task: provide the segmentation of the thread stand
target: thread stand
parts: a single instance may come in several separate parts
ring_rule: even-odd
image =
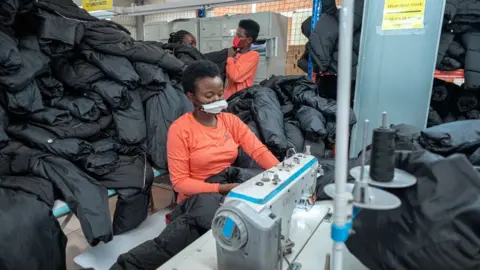
[[[352,204],[354,206],[362,209],[381,210],[389,210],[394,209],[400,206],[401,202],[399,198],[394,195],[390,193],[377,188],[368,186],[368,193],[370,194],[366,201],[367,202],[353,201]],[[325,194],[330,197],[334,198],[336,194],[334,185],[328,184],[324,189]],[[345,192],[353,193],[354,188],[355,184],[347,183],[345,187]]]
[[[380,128],[374,129],[373,133],[370,166],[365,166],[364,158],[362,161],[362,166],[356,167],[350,170],[350,174],[356,179],[366,179],[369,185],[384,188],[406,188],[415,185],[417,180],[414,176],[402,170],[395,168],[394,151],[395,153],[395,130],[388,128],[387,121],[387,112],[382,112],[382,125]],[[365,153],[365,148],[362,154],[362,158]]]
[[[370,166],[366,164],[363,177],[367,179],[369,185],[377,187],[394,189],[395,188],[406,188],[415,185],[417,181],[416,177],[403,170],[395,168],[394,171],[394,179],[390,182],[378,182],[370,178],[369,172]],[[361,166],[357,166],[359,167],[352,168],[350,171],[351,176],[356,179],[359,179],[361,174]]]
[[[365,119],[364,125],[363,148],[361,160],[362,166],[354,168],[359,170],[356,178],[355,184],[345,184],[345,192],[353,193],[353,206],[364,209],[379,210],[390,210],[399,207],[401,203],[400,199],[390,193],[374,187],[370,187],[370,177],[365,165],[366,161],[366,145],[369,121]],[[324,187],[324,192],[330,197],[334,198],[336,195],[335,184],[331,184]]]

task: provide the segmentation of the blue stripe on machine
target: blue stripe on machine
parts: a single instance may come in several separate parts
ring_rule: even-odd
[[[277,188],[272,191],[267,195],[263,198],[256,198],[242,194],[241,194],[234,192],[230,192],[227,196],[227,197],[240,199],[243,200],[257,204],[265,204],[272,199],[280,192],[291,183],[295,180],[306,171],[312,167],[317,161],[317,160],[318,159],[314,158],[313,159],[291,176],[285,181],[280,184]]]

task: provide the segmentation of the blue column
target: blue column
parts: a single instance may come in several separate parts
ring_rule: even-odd
[[[387,30],[381,28],[384,17],[385,0],[365,0],[360,50],[354,104],[354,110],[360,124],[366,119],[370,119],[372,129],[381,125],[381,112],[388,111],[388,124],[409,124],[422,129],[426,127],[430,101],[435,65],[445,6],[445,0],[425,0],[424,19],[423,27],[412,29]],[[363,125],[357,124],[352,132],[351,141],[350,156],[356,156],[361,150],[363,131]],[[392,7],[390,17],[395,13],[402,13],[407,14],[416,10],[403,8],[403,13]],[[423,1],[403,1],[407,3],[415,2],[411,7],[415,7]],[[367,139],[371,142],[371,131]],[[397,17],[397,22],[403,18]]]
[[[311,30],[311,32],[313,32],[316,25],[319,20],[320,17],[322,12],[322,0],[313,0],[312,11]],[[313,65],[312,58],[313,57],[309,56],[308,69],[308,75],[310,79],[312,79],[313,71]]]
[[[205,18],[207,13],[205,8],[201,9],[198,9],[197,12],[197,18]]]

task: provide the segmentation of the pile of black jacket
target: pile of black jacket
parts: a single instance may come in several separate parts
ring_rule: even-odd
[[[399,208],[386,211],[376,211],[362,210],[353,221],[354,232],[346,243],[348,248],[368,269],[431,270],[469,270],[480,269],[480,221],[478,217],[480,213],[480,175],[473,165],[480,166],[480,120],[464,120],[436,126],[423,131],[406,125],[396,125],[396,168],[402,169],[416,176],[418,181],[416,185],[405,189],[387,190],[401,199],[402,203]]]
[[[474,0],[447,0],[444,16],[442,32],[440,39],[436,66],[438,70],[450,71],[463,68],[465,71],[465,83],[464,88],[467,90],[476,90],[480,89],[480,1]]]
[[[436,66],[438,70],[449,71],[465,68],[465,90],[480,90],[480,2],[476,0],[447,0]],[[314,66],[314,71],[318,73],[328,73],[337,74],[338,66],[339,11],[336,7],[336,0],[322,0],[322,13],[318,22],[311,33],[311,17],[302,24],[302,32],[309,40],[306,46],[306,52],[298,62],[298,66],[307,72],[308,68],[308,57],[311,56]],[[364,0],[356,0],[355,5],[352,68],[352,78],[356,78],[356,69],[358,61],[362,19],[363,15]]]
[[[430,127],[459,120],[476,119],[480,119],[480,96],[477,92],[466,90],[465,85],[459,86],[457,84],[446,82],[442,80],[435,79],[433,85],[428,118],[427,127]]]
[[[337,74],[339,54],[338,50],[339,28],[339,18],[340,14],[337,8],[335,0],[322,0],[322,13],[312,33],[311,28],[311,17],[306,20],[302,23],[302,32],[309,40],[306,45],[306,50],[303,56],[298,61],[298,65],[303,71],[308,72],[308,61],[310,54],[312,58],[314,72],[319,73],[328,73]],[[352,79],[356,79],[356,69],[358,61],[363,13],[364,0],[356,0],[354,3],[354,14],[352,64]]]
[[[319,94],[316,85],[304,76],[273,76],[257,85],[256,85],[236,93],[228,100],[229,105],[228,111],[235,114],[247,124],[250,128],[275,155],[281,160],[285,157],[287,150],[292,148],[299,152],[304,151],[306,145],[310,145],[312,154],[320,158],[330,155],[328,149],[335,143],[336,131],[336,116],[337,104],[335,100],[323,98]],[[351,127],[357,122],[353,110],[350,110],[350,123]]]
[[[179,83],[182,71],[188,62],[206,58],[194,49],[182,46],[173,49],[168,44],[135,41],[121,25],[95,18],[69,0],[5,0],[0,3],[0,222],[0,243],[10,243],[0,245],[0,269],[65,269],[65,256],[66,238],[51,211],[55,200],[64,200],[79,220],[87,241],[92,245],[110,241],[113,236],[137,227],[147,216],[153,178],[153,168],[166,171],[166,134],[171,123],[192,108]],[[111,215],[109,210],[107,189],[115,189],[119,195],[112,226]],[[225,62],[226,52],[211,54],[221,67]]]

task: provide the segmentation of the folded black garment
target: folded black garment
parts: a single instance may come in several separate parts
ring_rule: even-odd
[[[458,121],[432,127],[421,132],[421,136],[419,138],[419,143],[426,149],[434,153],[445,155],[449,155],[455,153],[463,153],[468,154],[476,150],[480,145],[480,120],[466,120],[464,121]]]
[[[101,117],[97,121],[91,122],[82,122],[81,120],[74,118],[69,122],[64,124],[60,124],[56,126],[52,126],[38,123],[31,123],[37,126],[41,127],[49,131],[59,138],[69,138],[88,139],[100,133],[104,130],[108,128],[112,122],[112,115],[106,115]]]
[[[17,47],[17,41],[14,37],[7,33],[0,30],[0,76],[7,76],[10,74],[14,73],[21,67],[22,63],[22,58],[20,53]],[[2,5],[0,2],[0,25],[3,16],[2,13]],[[16,1],[12,0],[10,1]]]
[[[48,73],[36,78],[36,81],[39,89],[43,97],[47,99],[62,97],[63,95],[64,89],[63,84],[50,74],[52,73],[50,72]]]
[[[72,163],[64,158],[33,149],[26,148],[21,152],[17,151],[13,153],[14,157],[11,163],[12,170],[15,174],[28,175],[33,175],[47,179],[52,183],[59,195],[67,204],[80,222],[85,237],[90,244],[95,244],[101,241],[108,243],[112,238],[112,234],[111,219],[108,202],[108,196],[107,189],[97,181]]]
[[[57,78],[66,85],[70,86],[75,90],[85,91],[85,89],[90,89],[90,85],[95,82],[100,80],[106,77],[104,73],[100,69],[84,60],[79,58],[73,60],[66,57],[58,57],[53,60],[51,64],[52,70]]]
[[[443,124],[443,120],[437,112],[430,107],[428,117],[427,123],[427,127],[430,127],[438,125]]]
[[[46,107],[45,108],[45,109],[38,111],[37,112],[25,115],[25,118],[30,121],[42,124],[53,126],[65,124],[71,121],[72,118],[69,112],[65,110],[61,110],[56,108]]]
[[[4,148],[8,143],[10,139],[6,133],[6,128],[7,128],[9,123],[9,119],[7,114],[3,108],[4,107],[0,106],[0,149]],[[1,160],[0,162],[1,164]]]
[[[146,152],[143,150],[142,146],[136,145],[127,145],[121,144],[119,140],[116,138],[109,137],[104,139],[103,139],[93,142],[92,145],[93,148],[95,153],[101,153],[113,151],[121,155],[134,156],[140,155]]]
[[[145,154],[141,155],[135,156],[119,156],[118,164],[116,169],[110,172],[99,177],[98,179],[105,187],[113,189],[122,188],[138,188],[142,189],[147,186],[150,176],[153,176],[153,170],[149,163]]]
[[[72,51],[77,44],[79,44],[83,37],[84,29],[83,23],[77,20],[73,20],[39,9],[35,14],[35,22],[38,26],[38,33],[40,46],[45,53],[51,57],[56,57],[61,56],[68,52]]]
[[[34,125],[23,123],[25,124],[14,124],[9,126],[7,130],[8,134],[15,139],[24,142],[25,144],[66,159],[75,162],[85,159],[93,150],[92,146],[88,142],[73,138],[60,139],[50,132]]]
[[[95,175],[100,176],[110,173],[114,171],[118,168],[119,162],[119,157],[117,153],[113,151],[105,151],[107,152],[95,153],[91,153],[87,158],[83,160],[83,165],[86,171],[90,173]]]
[[[22,59],[22,64],[15,72],[4,75],[0,75],[0,84],[4,87],[7,92],[11,92],[13,93],[22,91],[31,81],[34,78],[39,75],[48,71],[50,60],[46,55],[42,53],[39,46],[37,37],[33,36],[26,36],[19,40],[19,54]]]
[[[35,1],[35,7],[43,10],[48,11],[54,14],[59,14],[64,17],[84,21],[95,21],[99,20],[99,19],[89,14],[85,9],[79,8],[77,4],[73,1],[69,0],[43,0],[39,1]]]
[[[36,81],[34,79],[19,92],[8,92],[6,93],[8,108],[8,110],[12,113],[19,115],[34,113],[40,110],[43,110],[44,108],[42,97]]]
[[[118,137],[122,143],[129,145],[133,145],[142,143],[146,139],[147,135],[147,127],[145,119],[145,114],[142,101],[141,101],[139,93],[135,91],[129,91],[128,94],[132,102],[128,108],[124,109],[112,110],[113,118],[117,131]]]
[[[109,80],[99,80],[91,85],[93,91],[102,97],[104,101],[110,108],[115,109],[124,109],[130,106],[132,101],[130,96],[129,96],[127,87],[116,82]]]
[[[326,126],[326,120],[322,113],[311,107],[302,105],[296,112],[296,117],[299,121],[301,130],[308,134],[310,138],[325,138],[328,134]]]
[[[134,63],[134,67],[136,71],[140,77],[140,85],[152,90],[156,90],[159,91],[163,89],[165,85],[169,80],[168,75],[159,67],[155,65],[146,63],[136,62],[138,63]]]
[[[94,101],[88,98],[84,97],[66,96],[61,97],[53,99],[48,102],[50,106],[60,108],[58,109],[68,110],[72,116],[86,122],[90,122],[95,121],[99,119],[101,113],[99,109],[96,105]]]
[[[119,56],[105,54],[98,52],[94,51],[91,47],[85,44],[81,44],[80,49],[81,49],[81,53],[89,63],[93,64],[100,69],[111,79],[126,86],[130,89],[135,89],[137,86],[140,78],[139,76],[130,62],[127,58]]]
[[[132,63],[141,62],[153,64],[158,66],[165,70],[170,74],[177,75],[183,71],[184,63],[173,55],[163,50],[159,44],[154,44],[151,42],[145,42],[135,41],[128,33],[123,31],[116,25],[112,23],[109,24],[99,21],[97,22],[89,22],[85,31],[84,42],[90,46],[96,51],[110,55],[113,55],[125,57]]]
[[[97,93],[93,92],[90,91],[90,92],[83,93],[85,97],[90,99],[94,101],[96,106],[100,111],[101,113],[105,115],[110,113],[110,110],[103,100],[103,98],[99,95]]]

